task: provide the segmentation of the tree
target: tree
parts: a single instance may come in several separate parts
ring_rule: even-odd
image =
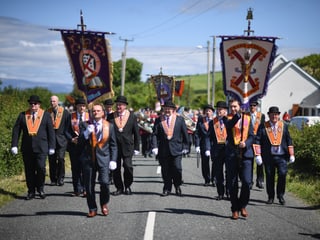
[[[312,54],[303,58],[297,59],[295,60],[296,64],[313,77],[317,80],[320,81],[320,54]]]
[[[137,83],[141,81],[141,76],[142,68],[143,64],[135,59],[133,58],[130,58],[126,59],[126,64],[125,79],[126,83],[133,82],[133,83]],[[113,62],[113,85],[116,86],[121,86],[121,74],[122,64],[122,60],[118,60],[120,61]]]

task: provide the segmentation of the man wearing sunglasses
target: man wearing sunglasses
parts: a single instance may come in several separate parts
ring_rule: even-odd
[[[12,134],[11,151],[14,155],[18,154],[18,146],[20,134],[22,132],[21,150],[23,159],[28,193],[25,200],[29,200],[35,198],[35,190],[39,193],[40,198],[43,199],[46,197],[44,190],[46,171],[46,159],[48,154],[52,156],[55,152],[56,143],[55,138],[55,134],[51,117],[49,113],[40,108],[41,101],[38,95],[32,95],[29,99],[29,109],[20,113],[13,128]]]

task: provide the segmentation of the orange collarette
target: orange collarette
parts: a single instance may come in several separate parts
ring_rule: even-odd
[[[29,110],[27,110],[25,115],[26,119],[26,121],[28,132],[30,136],[36,136],[41,123],[44,111],[43,109],[39,108],[37,113],[37,117],[35,119],[33,123],[31,111]]]
[[[54,129],[58,129],[61,123],[61,121],[63,116],[64,108],[60,106],[58,106],[57,110],[56,117],[54,117],[53,108],[48,109],[49,114],[50,113],[53,123],[53,125]]]
[[[172,114],[171,116],[171,120],[168,128],[168,125],[167,125],[165,116],[162,116],[161,121],[164,131],[167,136],[167,139],[170,140],[172,138],[173,134],[174,127],[176,119],[176,114]]]
[[[271,145],[278,146],[281,144],[283,133],[283,123],[282,121],[278,121],[277,132],[276,136],[273,132],[270,121],[267,122],[265,122],[265,127],[267,135],[271,144]]]
[[[120,119],[120,116],[118,112],[114,112],[113,115],[114,113],[114,118],[115,124],[118,128],[119,131],[122,132],[129,118],[130,112],[126,109],[123,114],[122,119]]]
[[[218,117],[214,118],[213,123],[215,133],[217,141],[218,144],[222,144],[226,142],[227,134],[226,128],[225,127],[221,127],[220,123],[218,118],[216,118]]]

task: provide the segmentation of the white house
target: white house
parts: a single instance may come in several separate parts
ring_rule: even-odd
[[[282,116],[283,112],[288,112],[291,116],[298,115],[316,115],[320,116],[320,82],[319,82],[307,73],[292,61],[288,61],[283,55],[278,55],[274,61],[268,86],[266,95],[261,100],[261,111],[266,114],[270,106],[278,106]]]

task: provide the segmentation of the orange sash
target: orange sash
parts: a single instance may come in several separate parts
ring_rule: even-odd
[[[237,145],[241,142],[239,141],[246,141],[248,137],[249,127],[250,121],[250,117],[248,114],[244,114],[238,121],[232,129],[233,136],[234,140],[234,144]],[[228,117],[230,120],[233,116],[228,115]],[[243,124],[242,122],[243,119]]]
[[[176,119],[176,114],[172,114],[171,116],[171,120],[169,126],[169,128],[166,121],[166,117],[164,116],[162,116],[161,121],[164,131],[167,136],[167,139],[170,140],[172,138],[173,134],[174,127]]]
[[[98,141],[95,131],[93,131],[91,136],[92,154],[92,160],[95,161],[95,149],[98,145],[99,148],[102,148],[105,143],[106,143],[109,138],[109,122],[103,119],[102,124],[102,137],[100,141],[98,143]]]
[[[79,120],[77,116],[77,112],[73,112],[71,115],[71,120],[72,128],[76,135],[79,136],[80,133],[79,128]],[[82,121],[86,121],[85,122],[89,121],[89,113],[87,112],[85,112],[85,119]]]
[[[261,112],[257,112],[256,114],[256,118],[255,123],[253,127],[253,130],[255,136],[257,133],[258,128],[261,122],[262,113]]]
[[[53,123],[53,125],[54,129],[58,129],[61,123],[62,118],[63,116],[64,108],[60,106],[58,106],[57,110],[56,117],[54,117],[53,108],[49,108],[48,111],[50,113]]]
[[[218,145],[219,144],[224,144],[226,141],[227,136],[227,132],[225,127],[221,127],[220,123],[218,118],[216,118],[218,117],[214,118],[213,123],[215,133]]]
[[[265,123],[265,127],[267,135],[271,144],[271,145],[278,146],[281,144],[283,133],[283,123],[282,121],[278,121],[277,132],[278,133],[274,134],[272,129],[270,121],[266,122]]]
[[[29,110],[27,110],[25,115],[26,119],[26,122],[29,136],[36,136],[40,126],[43,116],[44,110],[40,108],[39,107],[36,118],[35,119],[33,123],[31,111]]]
[[[114,113],[114,119],[115,123],[118,128],[119,132],[122,132],[129,118],[130,114],[130,112],[126,109],[123,114],[122,119],[120,119],[120,116],[118,112],[114,112],[113,115]]]

